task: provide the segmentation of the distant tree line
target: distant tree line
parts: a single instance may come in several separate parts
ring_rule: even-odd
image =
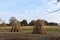
[[[32,21],[28,23],[27,20],[23,19],[25,20],[20,21],[21,26],[34,26],[35,22],[35,20],[30,20]],[[11,26],[13,21],[18,19],[14,18],[16,17],[11,17],[9,20],[9,24],[7,24],[4,22],[1,23],[0,26]],[[44,25],[47,26],[58,26],[58,24],[53,22],[47,22],[46,20],[42,20],[44,21]]]
[[[45,21],[45,25],[50,26],[58,26],[58,24],[53,22],[49,22]]]

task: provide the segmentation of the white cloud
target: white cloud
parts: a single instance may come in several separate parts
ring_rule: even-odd
[[[60,8],[60,2],[56,4],[58,5],[56,7]]]
[[[52,13],[46,16],[49,18],[47,20],[50,22],[55,22],[60,23],[60,16],[59,12],[55,12],[57,13]]]
[[[0,12],[0,16],[2,20],[3,21],[7,23],[9,22],[10,17],[16,17],[20,22],[21,18],[22,17],[25,15],[21,14],[14,13],[8,12]]]
[[[25,13],[29,13],[29,10],[25,10]]]
[[[42,0],[43,1],[43,5],[40,5],[39,1],[40,2],[40,0],[36,0],[34,1],[34,0],[32,0],[30,1],[30,0],[27,0],[25,1],[23,0],[23,1],[20,0],[22,4],[23,3],[24,5],[22,7],[19,6],[19,2],[16,3],[17,0],[7,0],[6,2],[0,2],[0,16],[3,20],[8,21],[10,17],[12,16],[16,17],[18,20],[26,19],[30,21],[31,20],[40,18],[39,19],[45,19],[49,21],[58,22],[59,21],[60,22],[59,20],[60,18],[59,17],[60,17],[59,15],[60,15],[59,13],[60,13],[60,12],[52,13],[50,14],[46,12],[46,10],[43,9],[47,8],[47,9],[49,12],[51,12],[55,10],[60,8],[60,4],[59,4],[57,6],[54,3],[56,3],[56,0],[55,0],[51,2],[49,1],[48,3],[47,0]],[[18,5],[19,8],[18,8],[19,10],[16,11],[13,10],[14,12],[11,12],[11,9],[13,9],[14,8],[16,10],[17,9],[17,6],[16,9],[14,7]],[[47,5],[48,7],[45,7],[45,5]],[[9,9],[9,13],[8,10],[5,9]],[[24,3],[26,3],[26,5]],[[46,4],[44,4],[45,2]],[[10,10],[9,8],[11,8]],[[23,3],[23,2],[25,2]],[[30,3],[28,4],[28,3]],[[35,4],[37,4],[35,5]],[[20,8],[22,8],[20,9]],[[37,1],[37,2],[36,1]],[[35,2],[36,2],[36,3]],[[46,3],[47,2],[47,3]],[[17,3],[18,3],[18,4]],[[23,7],[24,7],[24,8]],[[26,7],[26,8],[25,8]],[[25,9],[24,8],[25,8]],[[22,9],[22,10],[21,10]],[[2,11],[1,10],[2,10]],[[6,10],[6,11],[5,11]],[[46,14],[47,13],[47,14]]]

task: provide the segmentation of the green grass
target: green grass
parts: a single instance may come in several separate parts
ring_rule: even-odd
[[[60,29],[54,28],[46,28],[46,31],[49,32],[60,32]]]
[[[60,32],[60,27],[56,26],[44,26],[46,27],[46,31],[49,32]],[[33,25],[31,28],[29,25],[28,29],[26,26],[24,29],[24,26],[22,31],[27,31],[32,32],[33,30]]]
[[[46,27],[46,31],[49,32],[60,32],[60,27],[56,26],[49,26],[51,27]]]
[[[44,26],[46,27],[46,31],[49,32],[60,32],[60,27],[56,26]],[[31,33],[32,32],[34,27],[32,26],[23,26],[22,28],[22,32],[27,32]],[[11,29],[11,27],[0,27],[0,32],[9,32]]]
[[[54,26],[44,26],[46,27],[46,31],[49,33],[45,34],[32,34],[33,28],[35,27],[31,26],[25,26],[23,27],[22,28],[22,32],[9,32],[11,28],[12,27],[0,27],[0,40],[57,40],[55,39],[59,40],[60,38],[60,27],[56,26],[58,27]]]

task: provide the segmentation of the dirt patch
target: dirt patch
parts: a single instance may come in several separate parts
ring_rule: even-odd
[[[53,33],[41,34],[29,34],[17,33],[0,33],[0,40],[60,40],[60,33]]]

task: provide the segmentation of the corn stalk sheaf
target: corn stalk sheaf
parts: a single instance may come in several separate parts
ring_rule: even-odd
[[[35,23],[34,29],[33,30],[33,34],[45,34],[46,32],[44,25],[44,21],[42,20],[37,20]]]
[[[15,20],[12,24],[11,32],[21,32],[21,26],[19,22],[20,21]]]

